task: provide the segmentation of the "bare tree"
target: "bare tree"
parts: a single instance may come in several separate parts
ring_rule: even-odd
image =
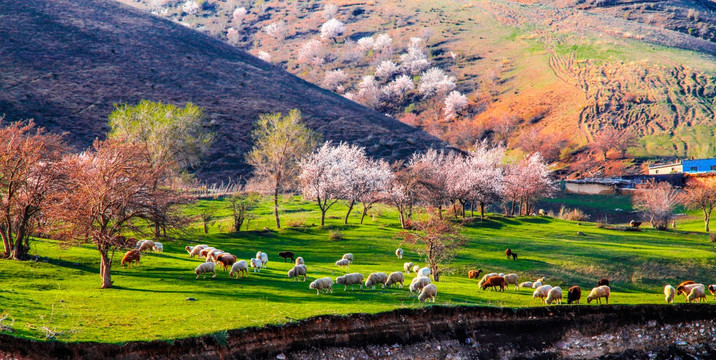
[[[649,220],[654,228],[658,230],[666,230],[669,222],[673,219],[674,209],[680,202],[680,196],[676,189],[675,190],[669,182],[658,182],[652,181],[637,186],[638,190],[633,198],[633,201],[635,209],[642,211]]]
[[[255,207],[259,199],[257,194],[244,192],[236,192],[229,198],[229,202],[232,213],[234,231],[239,232],[250,211]]]
[[[293,109],[286,117],[279,113],[261,115],[255,126],[253,136],[255,143],[254,147],[247,157],[247,162],[254,167],[253,173],[255,177],[263,180],[264,188],[270,191],[274,198],[274,214],[277,228],[281,228],[278,210],[278,197],[282,190],[294,182],[299,171],[298,162],[303,155],[311,152],[317,141],[318,135],[304,125],[301,119],[300,110]]]
[[[455,255],[457,250],[465,245],[467,241],[459,232],[459,227],[446,220],[432,216],[426,219],[413,222],[413,230],[402,231],[396,235],[408,244],[427,262],[435,281],[439,281],[441,273],[440,267],[451,262]]]
[[[697,209],[703,212],[705,229],[706,233],[710,231],[710,222],[711,214],[716,204],[716,182],[713,178],[703,177],[688,177],[687,180],[682,199],[687,208],[696,210]]]
[[[623,157],[630,146],[632,146],[635,140],[633,135],[628,129],[619,129],[609,126],[602,129],[594,135],[593,139],[589,146],[593,153],[599,154],[602,161],[606,161],[609,150],[614,150],[620,153],[620,156]]]

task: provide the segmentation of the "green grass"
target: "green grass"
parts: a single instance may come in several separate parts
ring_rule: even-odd
[[[114,289],[100,290],[98,251],[88,246],[63,249],[55,241],[43,240],[34,242],[32,253],[49,258],[49,262],[0,261],[0,311],[13,319],[14,335],[45,340],[45,327],[57,333],[56,339],[63,341],[96,341],[117,343],[134,340],[166,340],[219,332],[229,329],[282,323],[321,314],[371,313],[424,306],[406,289],[348,290],[336,286],[333,294],[319,295],[308,289],[308,282],[293,282],[285,277],[292,264],[282,263],[276,252],[290,250],[305,258],[309,271],[309,280],[325,276],[335,277],[346,273],[333,264],[346,252],[352,252],[356,259],[348,271],[364,273],[400,271],[405,260],[423,264],[407,246],[404,259],[398,261],[393,252],[400,242],[393,236],[400,231],[395,210],[379,206],[363,225],[358,225],[359,211],[352,213],[348,227],[340,224],[345,207],[337,206],[329,212],[328,227],[322,228],[311,225],[320,221],[317,206],[297,198],[287,198],[283,204],[282,221],[300,226],[269,233],[263,231],[264,227],[273,228],[270,206],[266,201],[252,213],[258,217],[251,223],[249,232],[229,233],[229,212],[221,201],[201,201],[186,211],[197,215],[202,207],[221,208],[207,236],[202,233],[200,223],[194,223],[188,240],[164,241],[165,252],[144,255],[141,267],[125,269],[118,264],[122,254],[116,253],[113,270]],[[577,284],[588,291],[601,276],[612,279],[613,294],[610,304],[662,303],[662,285],[688,279],[713,283],[716,250],[703,233],[658,232],[648,229],[638,233],[613,231],[550,218],[529,217],[509,218],[493,215],[483,222],[476,221],[464,229],[469,243],[449,266],[438,288],[437,305],[523,306],[545,306],[531,299],[531,289],[497,292],[477,290],[476,281],[465,278],[466,270],[480,268],[487,272],[518,273],[521,281],[532,280],[546,274],[549,284],[566,288]],[[269,253],[268,269],[239,280],[229,279],[227,272],[220,271],[215,279],[195,279],[193,269],[202,261],[188,258],[183,246],[205,242],[248,260],[259,250]],[[507,260],[503,253],[508,246],[520,255],[518,261]],[[340,230],[344,240],[329,240],[330,230]],[[198,301],[185,301],[190,296]]]

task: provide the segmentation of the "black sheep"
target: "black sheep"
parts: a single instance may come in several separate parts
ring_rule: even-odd
[[[283,252],[279,252],[278,255],[283,258],[283,259],[285,263],[288,258],[290,258],[292,263],[295,261],[295,255],[293,252],[289,251],[281,251]]]

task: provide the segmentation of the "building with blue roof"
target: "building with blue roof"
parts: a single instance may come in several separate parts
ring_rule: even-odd
[[[682,167],[684,173],[697,173],[712,172],[716,172],[716,158],[712,158],[708,159],[702,159],[686,160],[682,160]]]

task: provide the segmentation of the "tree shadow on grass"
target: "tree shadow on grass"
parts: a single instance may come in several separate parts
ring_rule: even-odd
[[[547,219],[538,217],[523,217],[525,218],[521,218],[520,220],[525,223],[540,224],[545,224],[551,222]]]

